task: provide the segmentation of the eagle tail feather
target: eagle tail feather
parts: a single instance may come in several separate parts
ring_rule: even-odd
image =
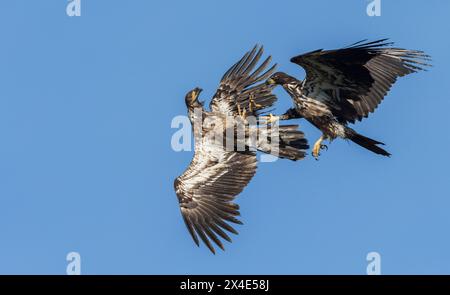
[[[258,140],[258,150],[265,153],[273,155],[279,158],[288,159],[294,161],[301,160],[306,156],[306,152],[309,148],[308,143],[302,131],[298,130],[299,125],[282,125],[278,127],[278,136],[276,144],[272,141],[272,135],[273,129],[267,129],[267,133],[259,138],[264,140]]]
[[[346,131],[346,135],[348,139],[349,139],[353,142],[377,154],[389,157],[391,156],[391,154],[385,150],[378,146],[379,145],[384,145],[384,143],[380,142],[364,136],[358,133],[352,129],[348,128]]]

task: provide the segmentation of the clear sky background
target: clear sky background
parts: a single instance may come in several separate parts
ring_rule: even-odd
[[[69,18],[65,12],[67,0],[33,1],[0,1],[0,274],[66,274],[66,254],[72,251],[80,252],[82,274],[366,274],[366,254],[374,250],[381,255],[382,274],[450,274],[450,188],[449,62],[450,43],[448,38],[450,1],[382,1],[382,16],[369,18],[366,13],[367,0],[335,1],[154,1],[82,0],[82,16]],[[263,44],[282,70],[302,78],[304,70],[288,62],[291,56],[319,48],[338,48],[366,38],[373,39],[389,37],[400,47],[424,50],[433,57],[433,69],[400,79],[374,115],[354,127],[362,134],[384,142],[393,158],[383,158],[342,140],[334,141],[318,162],[310,156],[301,162],[260,163],[257,175],[238,198],[244,223],[234,241],[214,256],[203,246],[197,249],[185,228],[173,188],[173,180],[184,171],[192,157],[192,152],[174,152],[169,144],[174,131],[169,124],[174,116],[186,114],[184,94],[197,85],[203,88],[202,98],[209,101],[223,73],[256,43]],[[276,90],[279,95],[278,113],[284,112],[292,103],[284,91]],[[311,143],[321,134],[306,122],[299,121]]]

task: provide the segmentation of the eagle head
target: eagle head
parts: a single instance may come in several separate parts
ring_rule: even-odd
[[[199,102],[198,98],[202,90],[202,89],[197,87],[187,93],[185,97],[186,106],[189,108],[198,107],[203,105],[201,104],[203,103]]]
[[[289,84],[289,83],[297,81],[294,77],[290,76],[287,74],[283,72],[277,72],[273,74],[267,79],[266,84],[270,85],[274,85],[274,84],[278,85],[282,85]]]

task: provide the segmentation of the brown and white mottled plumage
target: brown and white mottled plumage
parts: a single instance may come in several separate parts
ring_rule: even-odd
[[[194,158],[185,172],[175,180],[174,185],[183,218],[188,230],[194,241],[198,246],[201,239],[214,254],[213,242],[222,249],[224,248],[220,238],[232,242],[227,232],[238,233],[229,223],[242,224],[235,216],[239,216],[239,207],[234,201],[235,197],[239,194],[250,181],[256,172],[257,166],[256,150],[272,154],[272,149],[258,140],[253,151],[249,145],[245,150],[240,151],[227,149],[223,142],[213,141],[209,135],[216,135],[224,133],[225,119],[242,120],[242,113],[256,116],[263,110],[273,105],[277,98],[272,93],[273,86],[258,82],[264,81],[274,72],[274,67],[265,70],[270,62],[270,57],[254,70],[263,52],[262,48],[255,47],[224,74],[219,87],[210,104],[211,111],[205,111],[202,103],[197,99],[201,90],[197,88],[186,94],[186,104],[192,125],[197,119],[202,123],[209,119],[213,124],[204,125],[200,128],[194,128],[195,148]],[[297,161],[304,158],[308,146],[302,132],[297,130],[297,125],[279,126],[279,157]]]
[[[255,46],[252,51],[248,52],[223,75],[219,86],[210,104],[211,111],[224,114],[235,115],[240,111],[245,109],[247,113],[254,115],[258,115],[260,110],[266,109],[274,104],[276,100],[276,96],[272,94],[273,86],[268,87],[265,83],[257,84],[259,82],[264,81],[275,71],[276,64],[266,70],[271,61],[270,56],[265,59],[257,69],[255,68],[263,53],[263,48]],[[251,95],[255,101],[253,105],[249,103]]]
[[[295,107],[284,114],[280,119],[289,119],[303,117],[309,121],[323,132],[323,136],[316,144],[313,153],[317,158],[322,140],[327,138],[331,140],[337,137],[349,139],[362,146],[378,154],[389,156],[390,154],[378,146],[383,143],[362,136],[346,125],[365,118],[376,109],[392,86],[398,78],[421,70],[428,65],[429,56],[420,51],[389,47],[393,44],[385,39],[366,43],[361,41],[345,48],[334,50],[318,50],[297,56],[292,58],[291,61],[303,67],[307,73],[305,81],[300,81],[284,73],[276,73],[268,80],[268,84],[280,84],[293,98]]]

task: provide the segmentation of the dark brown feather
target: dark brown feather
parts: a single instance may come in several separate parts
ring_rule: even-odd
[[[291,58],[291,61],[305,68],[307,74],[303,89],[303,94],[311,98],[315,98],[328,105],[336,117],[343,123],[363,119],[376,109],[392,86],[399,77],[422,70],[426,67],[430,57],[421,51],[409,50],[390,47],[393,43],[388,43],[385,39],[364,43],[358,42],[348,47],[336,50],[318,50]]]

